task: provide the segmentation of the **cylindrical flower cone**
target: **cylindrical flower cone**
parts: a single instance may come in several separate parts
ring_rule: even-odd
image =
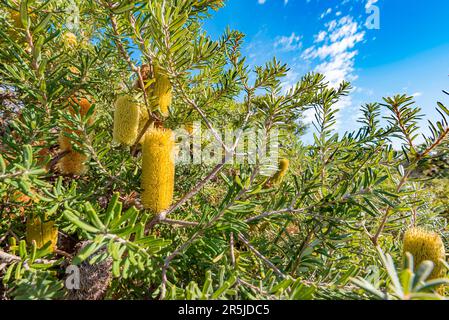
[[[90,264],[90,258],[99,253],[95,253],[78,265],[80,278],[79,284],[79,288],[68,289],[66,300],[103,300],[112,281],[112,267],[113,259],[109,257],[101,261]],[[78,243],[75,247],[75,254],[77,254],[93,241],[87,240]],[[107,253],[107,248],[105,247],[101,247],[98,252]]]
[[[129,95],[118,97],[115,106],[114,118],[113,137],[114,141],[121,144],[128,145],[133,145],[137,138],[138,134],[140,111],[139,106]]]
[[[277,173],[275,174],[271,180],[273,185],[278,185],[282,182],[287,171],[289,166],[289,160],[284,158],[282,160],[281,158],[279,165],[279,169]]]
[[[141,184],[142,189],[141,200],[144,208],[148,209],[155,213],[158,213],[169,208],[172,202],[174,189],[174,176],[175,172],[174,149],[175,145],[173,131],[161,128],[152,128],[146,133],[142,153],[143,154]]]
[[[58,233],[58,229],[54,225],[54,221],[42,222],[40,218],[33,219],[28,219],[26,226],[26,240],[30,245],[34,239],[36,243],[37,248],[41,248],[50,241],[51,243],[50,247],[52,252],[56,249]]]
[[[71,150],[63,157],[58,161],[57,167],[62,174],[67,175],[84,175],[87,171],[86,161],[89,160],[87,156],[77,151]]]
[[[58,161],[57,167],[62,174],[67,175],[82,175],[87,172],[86,162],[89,158],[82,153],[74,150],[73,144],[80,146],[80,142],[74,141],[65,134],[79,133],[76,129],[64,128],[60,133],[58,138],[59,146],[61,151],[68,151],[68,153]],[[69,98],[68,110],[72,116],[78,113],[75,111],[78,110],[81,116],[86,116],[92,105],[87,98],[83,98],[79,99],[75,97]],[[88,121],[88,125],[93,124],[93,116]],[[69,126],[76,126],[74,124],[69,123]]]
[[[85,116],[88,112],[92,105],[92,104],[88,99],[83,97],[83,98],[78,99],[77,97],[72,97],[70,98],[69,99],[69,112],[70,112],[72,116],[76,114],[76,109],[80,109],[79,110],[80,115]],[[88,121],[88,125],[92,125],[94,119],[91,117]]]
[[[168,77],[162,73],[159,67],[154,67],[155,83],[152,85],[152,89],[149,95],[155,99],[156,109],[159,108],[160,112],[165,116],[168,116],[168,109],[171,104],[172,100],[172,86]]]
[[[415,270],[423,261],[428,260],[434,262],[434,269],[428,279],[433,279],[443,277],[446,272],[444,265],[438,260],[441,259],[445,260],[445,250],[443,242],[441,238],[437,233],[418,228],[411,228],[404,233],[403,246],[404,257],[406,252],[408,252],[413,255]]]
[[[76,47],[78,42],[77,39],[76,35],[71,32],[67,32],[63,34],[63,44],[66,49],[72,49]]]

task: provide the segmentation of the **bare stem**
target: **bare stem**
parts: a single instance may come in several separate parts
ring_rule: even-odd
[[[282,273],[274,264],[249,243],[247,239],[240,234],[239,233],[238,238],[241,241],[258,257],[273,270],[279,277],[283,278],[287,278],[287,276]]]

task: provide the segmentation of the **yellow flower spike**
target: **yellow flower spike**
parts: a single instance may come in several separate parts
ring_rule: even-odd
[[[51,248],[52,253],[56,249],[58,233],[58,229],[54,225],[54,221],[42,222],[40,218],[36,218],[34,219],[28,219],[26,226],[26,239],[29,244],[31,244],[33,240],[36,241],[37,248],[42,248],[47,242],[51,241]]]
[[[58,138],[58,140],[59,146],[62,151],[70,151],[74,148],[72,148],[71,139],[68,137],[62,132],[61,132]]]
[[[10,17],[13,22],[14,27],[19,28],[23,28],[22,21],[21,23],[20,13],[17,11],[10,10]]]
[[[92,105],[90,101],[86,98],[81,98],[79,99],[74,96],[74,97],[69,98],[69,110],[71,114],[71,115],[75,115],[76,112],[75,107],[77,107],[81,116],[85,116],[88,112]],[[93,122],[93,117],[91,117],[88,122],[90,126]]]
[[[415,270],[424,260],[431,260],[434,264],[434,269],[428,279],[433,279],[443,277],[446,272],[444,265],[438,260],[441,259],[445,260],[445,250],[443,242],[441,238],[437,233],[418,228],[411,228],[405,232],[403,240],[403,249],[404,257],[406,252],[408,252],[413,255]]]
[[[60,132],[58,140],[61,151],[69,151],[69,153],[67,154],[58,161],[57,167],[62,174],[67,175],[83,175],[87,170],[85,163],[89,158],[85,155],[76,151],[72,148],[74,143],[81,145],[79,141],[73,141],[63,133],[72,133],[78,131],[66,128]],[[84,98],[79,99],[75,97],[71,97],[68,101],[68,110],[72,116],[76,114],[75,109],[79,109],[79,113],[81,116],[85,116],[89,110],[91,106],[91,104],[88,99]],[[90,126],[93,122],[93,116],[89,119],[88,123]]]
[[[138,135],[139,122],[140,110],[139,106],[130,96],[126,95],[117,98],[115,105],[114,119],[113,136],[114,141],[126,145],[133,145]]]
[[[141,186],[143,190],[141,196],[141,201],[144,207],[155,213],[158,213],[169,208],[172,202],[174,189],[174,176],[175,172],[174,149],[175,144],[173,131],[162,128],[151,128],[145,135],[142,152],[143,156],[142,167]]]
[[[77,44],[78,43],[76,35],[71,32],[67,32],[63,34],[63,44],[65,48],[69,49],[73,49]]]
[[[184,124],[184,127],[186,131],[187,131],[189,135],[193,135],[194,125],[193,127],[193,122],[188,122]]]
[[[279,165],[279,169],[277,173],[272,177],[272,182],[274,185],[278,185],[282,182],[285,175],[288,169],[289,165],[289,160],[284,158],[283,157],[280,161]]]
[[[87,171],[87,167],[85,163],[89,158],[85,155],[73,150],[71,151],[58,161],[57,167],[62,174],[67,175],[84,175]]]
[[[160,72],[160,68],[154,67],[155,82],[154,82],[151,96],[156,98],[155,102],[164,116],[168,116],[168,108],[172,101],[172,86],[168,77]]]

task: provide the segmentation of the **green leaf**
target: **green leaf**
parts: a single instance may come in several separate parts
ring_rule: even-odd
[[[28,27],[28,6],[28,0],[22,0],[20,3],[20,18],[21,22],[25,29]]]
[[[43,20],[38,24],[34,30],[33,34],[38,34],[39,32],[44,30],[46,28],[50,21],[52,17],[53,13],[49,12],[51,13],[47,13]]]
[[[6,164],[1,154],[0,156],[0,172],[1,174],[5,174],[6,170]]]
[[[19,245],[19,254],[22,259],[25,259],[27,257],[26,244],[25,240],[20,240]]]
[[[217,299],[236,282],[237,279],[235,275],[233,275],[226,281],[225,281],[221,287],[215,291],[211,297],[211,299]]]
[[[28,169],[31,168],[33,159],[33,154],[32,147],[29,145],[24,145],[23,150],[23,155],[25,167]]]
[[[110,221],[113,219],[115,211],[115,209],[117,205],[119,197],[119,193],[114,193],[109,203],[106,211],[104,220],[106,226],[109,226]]]
[[[90,203],[91,202],[86,202],[85,205],[87,214],[91,223],[97,228],[101,230],[105,230],[106,227],[104,225],[101,221],[97,213],[94,209]]]
[[[92,255],[104,245],[101,241],[97,242],[92,242],[83,247],[73,259],[72,263],[76,265],[77,265],[89,258]]]
[[[64,216],[70,221],[83,230],[89,232],[94,233],[98,233],[100,230],[80,220],[78,216],[73,212],[69,210],[64,210],[63,213]]]

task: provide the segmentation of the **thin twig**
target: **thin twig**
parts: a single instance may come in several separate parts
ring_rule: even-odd
[[[230,234],[230,250],[231,262],[234,269],[235,267],[235,262],[236,262],[234,250],[234,234],[232,231]]]
[[[0,261],[5,263],[9,263],[14,262],[21,261],[23,260],[19,257],[5,252],[1,250],[0,251]],[[37,259],[33,261],[36,263],[43,264],[52,264],[56,262],[56,260]]]
[[[276,274],[282,278],[287,278],[287,276],[282,273],[274,264],[250,244],[247,239],[240,234],[238,234],[238,239],[244,243],[250,250],[254,252],[254,254],[267,264]]]

